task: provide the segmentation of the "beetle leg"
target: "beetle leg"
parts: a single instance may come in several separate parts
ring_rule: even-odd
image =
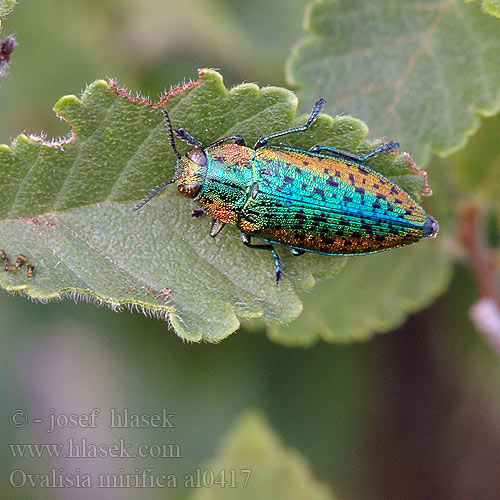
[[[245,233],[241,233],[241,237],[242,241],[246,246],[250,248],[267,250],[272,252],[274,258],[275,264],[275,275],[276,285],[278,286],[281,279],[283,275],[281,262],[277,253],[273,246],[269,244],[251,244],[251,236]]]
[[[199,208],[197,209],[193,209],[191,213],[191,217],[197,219],[205,215],[206,213],[203,209],[199,209]]]
[[[380,153],[393,151],[399,147],[399,142],[390,141],[390,142],[383,144],[362,158],[361,161],[365,161],[368,159],[375,157]]]
[[[211,237],[216,237],[225,225],[226,223],[219,221],[221,220],[213,219],[212,222],[211,226],[210,233],[209,233]]]
[[[233,141],[236,144],[242,146],[246,146],[246,143],[244,139],[241,135],[234,135],[236,136],[231,136],[223,138],[220,139],[206,147],[208,148],[215,147],[225,143]]]
[[[340,150],[336,148],[325,146],[319,145],[315,145],[308,150],[314,152],[321,152],[336,158],[341,159],[353,160],[358,162],[362,162],[363,158],[359,156],[352,153]]]
[[[316,119],[324,107],[326,101],[323,99],[319,99],[315,104],[310,116],[305,125],[288,129],[265,136],[260,138],[255,144],[254,149],[257,149],[266,145],[267,145],[268,141],[275,138],[282,137],[296,133],[306,132],[308,129]]]
[[[359,162],[363,162],[367,160],[375,157],[379,154],[385,152],[393,151],[399,147],[399,143],[391,141],[390,142],[383,144],[374,150],[363,157],[356,155],[352,153],[340,150],[336,148],[326,146],[318,145],[313,146],[309,151],[314,152],[323,152],[327,154],[336,158],[342,159],[353,160]]]
[[[306,250],[301,249],[297,248],[291,248],[291,251],[292,255],[297,256],[304,255],[302,254],[306,253]]]

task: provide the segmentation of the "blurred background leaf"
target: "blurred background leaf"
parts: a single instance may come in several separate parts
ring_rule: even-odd
[[[500,0],[482,0],[481,5],[485,12],[486,12],[491,15],[496,17],[500,17]],[[465,0],[467,2],[476,1],[478,0]]]
[[[272,498],[276,500],[333,500],[333,497],[326,486],[317,482],[312,476],[307,463],[295,450],[285,448],[262,415],[254,411],[249,411],[240,417],[223,441],[216,458],[201,470],[211,470],[217,480],[219,471],[224,471],[224,476],[219,476],[226,482],[211,484],[211,475],[207,476],[206,487],[199,490],[190,497],[191,500],[221,500],[236,498],[229,486],[232,480],[236,486],[245,485],[238,492],[238,500],[259,500],[263,498]],[[233,480],[228,474],[232,469],[235,473]]]
[[[332,114],[348,113],[365,121],[374,134],[400,140],[403,149],[410,151],[417,162],[427,164],[431,151],[444,154],[463,147],[467,136],[476,131],[481,123],[478,115],[493,115],[500,110],[500,54],[497,49],[500,42],[500,27],[497,19],[486,16],[474,5],[459,0],[445,1],[426,0],[422,2],[404,0],[388,7],[385,3],[344,0],[316,0],[309,3],[306,21],[307,37],[294,47],[288,63],[287,73],[290,83],[299,87],[301,103],[318,94],[328,99],[326,109]]]
[[[17,0],[0,0],[0,17],[3,17],[7,15],[15,5],[16,1]],[[1,19],[0,21],[0,28],[1,26]]]

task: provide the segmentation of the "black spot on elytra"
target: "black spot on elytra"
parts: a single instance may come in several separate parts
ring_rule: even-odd
[[[363,174],[364,175],[369,175],[370,173],[370,172],[362,167],[359,167],[359,172]]]
[[[372,207],[375,209],[380,209],[381,207],[380,203],[377,201],[373,203]]]
[[[395,195],[398,194],[399,194],[399,192],[395,187],[391,187],[391,193]]]
[[[324,171],[325,174],[329,174],[330,170],[327,168],[325,168]]]
[[[313,217],[313,221],[316,222],[327,222],[327,219],[325,215],[314,215]]]
[[[297,212],[296,217],[297,219],[304,220],[308,218],[303,210],[299,210],[301,211]]]
[[[302,190],[305,191],[306,191],[308,186],[306,185],[308,184],[303,183],[301,187]]]
[[[360,187],[356,187],[355,190],[358,193],[362,195],[366,194],[365,193],[365,189]]]
[[[256,223],[256,219],[251,215],[247,214],[246,216],[245,214],[245,218],[248,222],[252,223]]]
[[[398,199],[393,200],[396,202],[394,203],[402,204],[403,203],[402,200]]]
[[[327,180],[327,184],[332,186],[334,187],[338,187],[339,185],[339,183],[335,181],[334,182],[334,177],[330,175]]]
[[[379,193],[378,192],[376,196],[378,200],[379,199],[383,199],[386,200],[386,195]]]
[[[356,184],[355,183],[355,179],[353,174],[351,172],[349,175],[349,179],[352,185]]]
[[[337,177],[341,177],[341,172],[339,171],[335,171],[335,176]]]
[[[314,188],[313,194],[315,194],[319,195],[322,199],[324,202],[325,200],[324,192],[323,190],[318,188]]]
[[[373,188],[375,189],[379,189],[381,187],[377,184],[373,184]]]
[[[361,224],[361,226],[360,226],[363,231],[368,234],[373,234],[373,228],[368,224]]]
[[[293,184],[294,179],[293,178],[288,176],[284,176],[284,182],[287,183]]]
[[[296,166],[295,171],[298,175],[301,175],[302,173],[302,169],[298,167],[297,168]]]
[[[376,235],[375,238],[376,241],[381,242],[385,241],[386,237],[382,235]]]
[[[406,215],[410,215],[412,214],[412,210],[410,209],[406,209],[405,214]]]
[[[344,195],[344,199],[343,197],[344,202],[349,203],[353,201],[352,197],[351,197]]]
[[[350,235],[354,238],[359,238],[361,237],[361,233],[357,232],[354,232]]]

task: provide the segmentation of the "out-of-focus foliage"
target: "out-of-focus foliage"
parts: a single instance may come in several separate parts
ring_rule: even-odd
[[[491,115],[500,111],[500,35],[499,20],[483,14],[477,6],[465,3],[461,0],[443,1],[427,0],[421,1],[403,0],[389,6],[382,2],[366,2],[362,0],[314,0],[309,5],[306,21],[308,36],[295,47],[288,62],[288,76],[291,83],[298,86],[302,102],[319,93],[327,99],[327,110],[331,113],[349,113],[365,121],[374,133],[397,138],[419,163],[426,164],[431,152],[446,154],[464,146],[467,136],[477,130],[480,124],[479,115]]]
[[[213,486],[210,475],[205,487],[200,489],[190,497],[190,500],[234,500],[235,495],[229,486],[233,482],[238,491],[238,500],[260,500],[264,498],[271,498],[275,500],[334,500],[326,485],[317,482],[312,476],[307,463],[295,450],[284,447],[262,415],[256,412],[249,411],[238,420],[231,431],[225,437],[217,457],[202,470],[211,470],[215,478]],[[231,477],[226,471],[234,471]]]
[[[500,0],[482,0],[481,5],[485,12],[486,12],[491,15],[496,17],[500,17]],[[476,1],[478,0],[464,0],[467,2],[471,2]]]
[[[485,120],[479,132],[472,138],[464,149],[452,155],[442,162],[449,168],[448,172],[460,187],[464,196],[473,197],[488,208],[496,210],[500,213],[500,198],[499,194],[500,178],[500,114]]]
[[[16,2],[16,0],[0,0],[0,17],[3,17],[7,15],[14,6]],[[0,21],[0,28],[1,26],[1,19]]]

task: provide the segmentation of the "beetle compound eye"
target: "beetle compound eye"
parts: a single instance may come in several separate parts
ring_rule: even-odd
[[[195,163],[200,166],[204,166],[207,164],[207,160],[206,156],[204,152],[198,149],[193,149],[187,153],[188,158]]]
[[[201,189],[202,185],[201,183],[195,183],[191,184],[180,185],[179,190],[182,195],[188,198],[195,198],[199,193]]]

